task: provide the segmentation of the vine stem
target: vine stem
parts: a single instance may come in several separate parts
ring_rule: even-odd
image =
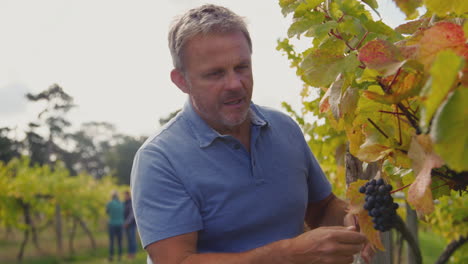
[[[412,183],[408,184],[404,186],[394,190],[389,193],[392,194],[402,190],[410,186]]]
[[[386,136],[386,134],[381,128],[376,125],[378,124],[376,124],[369,118],[367,118],[370,123],[386,138],[388,139],[389,138],[387,134]]]
[[[384,113],[396,115],[404,115],[404,113],[394,112],[382,110],[379,110],[380,113]]]
[[[370,31],[366,31],[362,38],[361,39],[358,43],[355,48],[356,50],[359,49],[362,43],[367,36],[369,32]]]
[[[401,147],[402,143],[402,133],[401,128],[400,117],[398,116],[399,112],[398,113],[398,108],[396,108],[397,112],[397,115],[395,117],[397,118],[398,122],[399,138],[399,144]]]

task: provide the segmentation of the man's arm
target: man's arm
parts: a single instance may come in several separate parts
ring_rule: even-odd
[[[352,263],[354,253],[359,252],[366,240],[364,236],[353,229],[342,227],[321,227],[305,233],[295,238],[282,240],[248,251],[240,253],[215,253],[199,254],[196,250],[197,236],[196,232],[181,235],[165,239],[148,245],[146,249],[154,264],[196,264],[200,263],[207,264],[215,263],[232,264],[240,263],[245,264],[308,264],[331,263]]]
[[[347,213],[346,210],[347,206],[346,202],[338,198],[332,193],[321,201],[309,203],[307,208],[305,220],[308,226],[312,229],[322,226],[344,226],[344,219]]]

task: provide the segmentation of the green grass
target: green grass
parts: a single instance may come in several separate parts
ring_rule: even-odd
[[[108,255],[108,238],[106,230],[105,220],[92,230],[97,246],[95,250],[91,248],[89,239],[82,230],[78,229],[74,241],[74,254],[69,253],[67,232],[64,227],[63,258],[57,257],[54,231],[52,227],[43,231],[39,234],[39,241],[40,251],[35,248],[31,241],[29,241],[24,252],[22,264],[66,264],[71,263],[75,264],[94,263],[109,263],[107,259]],[[15,231],[8,233],[4,230],[0,229],[0,264],[17,264],[16,258],[24,235],[20,231]],[[146,254],[140,246],[137,256],[134,260],[127,260],[125,253],[122,257],[122,261],[119,262],[115,261],[111,263],[127,264],[146,263]],[[123,244],[125,250],[126,244],[124,239]]]
[[[423,257],[423,262],[426,263],[435,263],[438,258],[444,249],[446,245],[446,243],[444,239],[435,234],[434,233],[420,230],[418,233],[419,233],[419,241]]]
[[[55,256],[55,237],[52,231],[46,231],[40,235],[40,245],[44,251],[39,253],[29,241],[22,264],[96,264],[111,263],[107,259],[108,255],[108,240],[104,225],[102,225],[96,230],[94,230],[94,234],[97,244],[97,250],[91,249],[88,238],[83,234],[77,234],[75,241],[75,254],[70,258],[68,251],[68,241],[65,236],[64,245],[65,256],[61,259]],[[442,252],[446,245],[445,240],[432,232],[420,230],[419,235],[421,250],[423,257],[423,263],[434,263]],[[7,239],[0,233],[0,263],[5,264],[16,264],[16,257],[22,237],[21,233],[17,233]],[[120,262],[114,261],[112,263],[125,264],[129,264],[146,263],[146,252],[140,247],[136,258],[132,260],[127,260],[125,254]]]

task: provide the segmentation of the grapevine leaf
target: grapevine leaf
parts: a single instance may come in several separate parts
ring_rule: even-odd
[[[368,98],[375,101],[380,102],[384,104],[396,104],[407,98],[414,96],[418,94],[421,88],[421,81],[423,77],[421,72],[408,73],[408,72],[401,71],[397,78],[395,79],[395,75],[389,76],[381,81],[389,86],[391,85],[391,89],[392,93],[388,94],[378,93],[370,91],[364,91],[363,94]]]
[[[446,161],[448,166],[452,169],[459,172],[468,170],[468,134],[465,132],[468,131],[468,109],[467,105],[468,101],[468,88],[462,87],[455,90],[449,97],[445,103],[441,106],[434,119],[430,134],[434,144],[435,151]]]
[[[381,143],[380,137],[378,137],[376,133],[372,134],[366,138],[365,143],[360,146],[360,150],[358,151],[357,156],[360,160],[370,163],[373,162],[380,160],[386,156],[391,152],[391,149],[387,146],[386,145]]]
[[[320,24],[316,24],[310,27],[310,28],[305,35],[305,36],[309,37],[313,37],[318,39],[322,39],[329,34],[330,30],[335,29],[338,25],[339,24],[335,21],[327,21],[327,22]]]
[[[373,9],[377,9],[378,7],[378,5],[377,0],[361,0],[365,3],[370,7]]]
[[[332,84],[329,89],[330,90],[329,97],[330,108],[335,119],[339,119],[341,117],[340,108],[341,97],[342,93],[342,89],[344,82],[344,80],[343,75],[339,74],[337,78]]]
[[[365,33],[363,28],[361,24],[358,19],[355,18],[347,15],[345,15],[341,20],[341,21],[338,25],[338,29],[342,36],[350,35],[351,36],[357,36],[362,35]]]
[[[466,44],[466,39],[462,26],[448,22],[439,22],[430,28],[424,31],[422,36],[419,41],[420,45],[419,49],[418,60],[424,65],[426,70],[430,69],[431,65],[439,51],[450,49],[454,51],[458,55],[468,58],[468,44]]]
[[[462,59],[449,50],[445,50],[440,52],[436,58],[430,71],[432,75],[431,86],[428,85],[428,88],[423,90],[421,94],[422,100],[422,110],[421,127],[427,128],[434,114],[451,89],[456,79],[458,72],[461,67],[463,62]]]
[[[389,42],[381,39],[377,39],[368,42],[360,49],[358,57],[368,68],[377,70],[377,71],[381,72],[384,76],[394,74],[401,66],[405,62],[401,60],[401,54],[399,50],[396,46]]]
[[[429,19],[427,18],[422,18],[420,19],[408,22],[399,26],[395,28],[395,31],[401,34],[409,34],[407,35],[413,34],[418,30],[423,27],[427,26],[427,24],[429,21]]]
[[[353,214],[357,214],[360,212],[366,210],[363,208],[365,201],[365,195],[359,192],[359,188],[368,182],[365,180],[360,180],[360,179],[356,181],[351,183],[350,184],[347,190],[346,197],[348,198],[349,202],[349,212]]]
[[[358,215],[358,219],[360,227],[361,232],[365,234],[368,240],[371,244],[374,249],[376,248],[380,250],[381,251],[385,251],[385,248],[381,241],[380,234],[380,232],[374,229],[374,225],[372,221],[372,219],[368,214],[367,212],[363,211],[361,211]]]
[[[408,202],[421,214],[430,214],[434,209],[432,193],[430,188],[431,184],[431,172],[433,168],[437,168],[442,166],[444,162],[438,155],[433,152],[431,138],[427,135],[419,135],[414,137],[411,143],[408,155],[413,161],[413,169],[416,175],[416,178],[408,190]]]
[[[344,56],[345,44],[343,41],[334,38],[330,38],[316,50],[312,51],[302,62],[301,66],[304,70],[304,77],[312,87],[325,87],[330,85],[344,68],[343,63],[346,57]]]
[[[379,232],[373,228],[372,218],[368,215],[367,211],[363,208],[365,201],[365,195],[360,193],[359,190],[360,186],[364,185],[367,181],[361,180],[357,180],[349,185],[346,195],[349,201],[349,209],[351,213],[357,216],[361,232],[365,234],[372,246],[381,250],[384,250],[384,247],[381,241]]]
[[[334,1],[338,4],[338,9],[344,14],[357,18],[362,21],[366,21],[371,19],[372,17],[370,13],[364,6],[360,1],[353,0],[350,0],[346,1]]]
[[[330,108],[329,97],[331,90],[332,89],[328,89],[324,96],[322,97],[320,101],[319,106],[320,113],[323,113],[329,110]]]
[[[467,13],[468,13],[468,1],[464,0],[453,0],[449,1],[431,0],[424,0],[425,5],[428,10],[438,15],[439,16],[443,16],[447,15],[451,13],[454,13],[458,15],[463,15]]]
[[[314,25],[319,24],[324,20],[325,16],[323,13],[319,12],[311,12],[313,13],[309,13],[305,16],[296,19],[294,23],[292,23],[287,32],[289,38],[296,36],[299,38],[300,35],[308,30]]]
[[[407,20],[413,19],[417,17],[419,13],[418,14],[417,8],[421,6],[422,4],[422,0],[393,0],[402,12],[405,13],[406,17]]]
[[[396,150],[389,154],[389,161],[393,164],[399,167],[406,168],[411,168],[412,162],[408,155],[399,150]]]
[[[432,177],[432,191],[433,199],[438,199],[443,196],[450,195],[450,190],[451,192],[450,186],[443,180],[438,177]]]
[[[468,36],[468,22],[465,22],[463,25],[463,29],[465,36]]]
[[[364,134],[363,136],[362,130],[360,125],[353,125],[355,126],[350,126],[345,128],[346,130],[347,139],[349,142],[349,150],[352,155],[357,156],[357,154],[359,150],[365,139]]]
[[[359,100],[359,93],[357,88],[349,87],[348,87],[342,96],[341,101],[339,106],[341,115],[354,115],[355,111],[357,107],[357,104]]]
[[[287,16],[289,13],[294,12],[297,7],[300,3],[300,1],[298,0],[279,0],[279,4],[282,10],[282,12],[283,16]]]
[[[402,40],[403,38],[400,33],[397,32],[387,25],[381,21],[376,21],[369,19],[370,20],[363,21],[362,24],[366,31],[370,33],[369,36],[374,35],[374,37],[369,39],[379,38],[392,42],[395,42],[399,40]]]
[[[308,13],[310,13],[310,11],[314,9],[326,0],[306,0],[304,1],[299,1],[298,0],[299,4],[295,10],[295,12],[294,16],[296,17],[303,16]]]

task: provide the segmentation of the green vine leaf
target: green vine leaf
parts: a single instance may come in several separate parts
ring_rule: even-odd
[[[467,105],[468,101],[468,87],[461,87],[453,92],[445,103],[441,106],[440,110],[435,116],[430,134],[433,141],[435,150],[447,163],[450,168],[459,172],[464,171],[468,171],[468,109]]]
[[[428,83],[426,88],[421,92],[422,104],[422,116],[420,125],[424,128],[428,128],[434,114],[446,97],[448,93],[452,88],[459,72],[463,64],[463,60],[451,51],[450,50],[446,50],[440,52],[437,56],[430,71],[432,75],[432,79]]]
[[[427,9],[441,17],[446,16],[452,13],[456,14],[457,15],[466,15],[468,12],[468,2],[465,0],[453,0],[449,1],[431,0],[424,0]]]

